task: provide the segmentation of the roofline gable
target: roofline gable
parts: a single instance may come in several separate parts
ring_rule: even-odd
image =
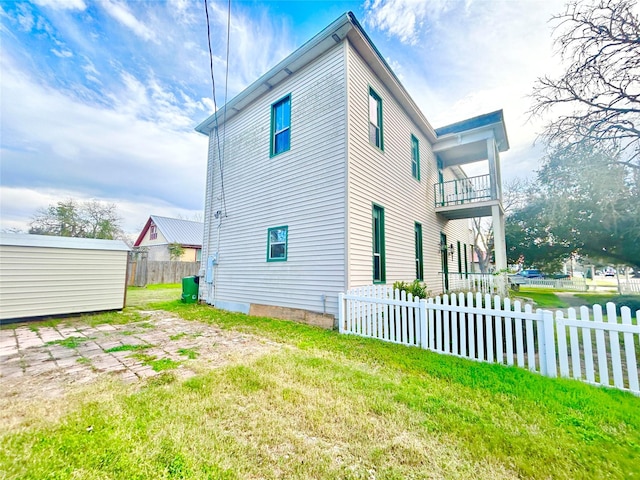
[[[139,247],[147,232],[150,227],[152,221],[152,217],[150,216],[146,223],[137,239],[134,243],[134,247]]]
[[[334,46],[348,39],[350,43],[368,63],[370,67],[432,143],[436,138],[435,131],[409,94],[354,15],[350,10],[342,15],[276,65],[228,102],[216,112],[195,127],[197,132],[207,135],[217,126],[227,121],[248,105],[269,91],[276,85],[320,56]]]

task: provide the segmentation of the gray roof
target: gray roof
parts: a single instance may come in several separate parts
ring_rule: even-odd
[[[11,246],[41,247],[91,250],[110,250],[129,251],[130,249],[123,240],[111,240],[69,237],[29,234],[5,233],[0,233],[0,245]]]
[[[151,219],[165,238],[168,243],[177,243],[182,245],[197,246],[202,246],[204,235],[204,223],[200,222],[171,218],[152,215]]]

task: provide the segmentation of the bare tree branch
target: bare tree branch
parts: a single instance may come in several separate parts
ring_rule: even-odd
[[[601,150],[608,149],[622,153],[611,157],[629,169],[640,170],[640,18],[634,12],[637,0],[598,0],[594,3],[582,0],[572,0],[567,5],[564,13],[554,17],[556,38],[555,42],[559,55],[566,64],[565,73],[559,78],[542,77],[538,79],[532,94],[534,104],[530,111],[530,116],[541,116],[552,115],[554,119],[547,124],[541,136],[548,142],[552,149],[560,145],[571,147],[581,145]]]

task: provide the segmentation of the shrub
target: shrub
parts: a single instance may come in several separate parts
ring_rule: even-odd
[[[427,289],[427,285],[417,279],[410,283],[402,281],[398,281],[393,284],[393,290],[399,289],[398,290],[404,291],[408,294],[411,293],[413,297],[418,297],[422,299],[428,298],[431,294]]]
[[[610,300],[615,304],[619,313],[621,306],[626,306],[630,308],[632,313],[633,314],[640,309],[640,295],[620,295]]]

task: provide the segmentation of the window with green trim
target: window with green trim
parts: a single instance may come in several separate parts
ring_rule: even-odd
[[[288,95],[272,105],[271,110],[271,155],[276,155],[278,154],[290,150],[291,96]]]
[[[373,252],[373,279],[374,283],[384,283],[386,280],[385,264],[384,227],[384,211],[383,207],[377,205],[373,205],[372,216]]]
[[[278,261],[287,261],[288,233],[288,226],[272,227],[268,229],[267,252],[267,262]]]
[[[371,144],[383,150],[382,103],[381,98],[371,87],[369,90],[369,139]]]
[[[424,280],[423,259],[423,253],[422,230],[422,225],[416,222],[414,226],[415,248],[416,277],[416,279],[420,280]]]
[[[412,174],[413,178],[415,178],[420,182],[420,163],[419,146],[419,142],[417,138],[413,135],[411,135],[411,144],[412,152],[411,150],[412,158]]]

